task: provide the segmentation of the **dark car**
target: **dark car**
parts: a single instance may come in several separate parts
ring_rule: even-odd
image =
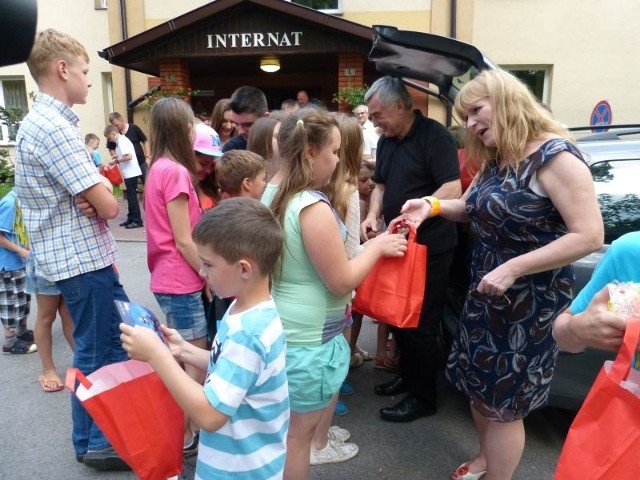
[[[375,62],[378,72],[402,78],[407,85],[439,98],[446,106],[450,107],[461,88],[480,71],[497,67],[474,46],[447,37],[412,31],[402,31],[390,26],[373,26],[374,38],[369,60]],[[584,153],[592,173],[595,189],[605,223],[605,244],[604,248],[575,262],[576,293],[587,283],[594,269],[612,241],[626,233],[640,229],[640,141],[611,132],[584,136],[577,141],[578,146]],[[604,361],[612,357],[612,353],[588,348],[580,354],[560,353],[551,388],[549,405],[562,408],[578,410]],[[461,320],[462,305],[468,284],[466,276],[465,247],[467,241],[464,228],[459,228],[461,239],[454,264],[446,311],[443,321],[443,336],[445,340],[454,336]],[[428,82],[435,90],[416,82]]]

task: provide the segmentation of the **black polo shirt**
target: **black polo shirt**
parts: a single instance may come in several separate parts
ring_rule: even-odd
[[[407,135],[403,138],[381,136],[378,142],[376,154],[376,167],[373,180],[385,186],[382,209],[383,218],[388,223],[399,215],[401,207],[407,200],[431,195],[443,184],[460,178],[460,173],[457,154],[457,147],[453,138],[444,126],[437,121],[424,117],[419,110],[415,110],[416,115],[415,120]],[[454,248],[456,244],[456,233],[455,224],[440,217],[427,219],[418,229],[418,242],[427,245],[431,254],[440,253]]]

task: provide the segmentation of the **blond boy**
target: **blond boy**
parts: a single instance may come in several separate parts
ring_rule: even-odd
[[[249,197],[260,200],[266,187],[266,172],[267,166],[263,157],[253,152],[246,150],[231,150],[224,153],[222,157],[216,162],[215,171],[215,177],[220,189],[223,198],[240,197],[238,196]]]
[[[31,245],[31,252],[44,278],[55,283],[67,303],[74,325],[73,333],[75,348],[73,365],[87,375],[105,365],[125,360],[127,356],[118,341],[118,315],[114,307],[114,300],[129,301],[113,267],[117,257],[116,242],[107,225],[107,220],[118,216],[118,203],[100,177],[81,136],[78,117],[71,108],[76,104],[85,104],[91,83],[89,76],[89,59],[86,49],[75,39],[59,31],[48,29],[37,34],[27,65],[39,89],[32,107],[23,121],[16,140],[16,156],[15,183]],[[121,470],[130,469],[117,454],[79,401],[72,396],[72,439],[77,461],[101,470]]]

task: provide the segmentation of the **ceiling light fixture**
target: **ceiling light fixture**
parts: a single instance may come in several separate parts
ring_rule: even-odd
[[[266,56],[261,58],[260,63],[260,69],[268,73],[273,73],[277,72],[280,68],[280,62],[278,57],[274,56]]]

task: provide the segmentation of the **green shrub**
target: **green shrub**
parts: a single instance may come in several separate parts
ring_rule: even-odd
[[[12,163],[10,159],[9,153],[8,149],[0,148],[0,185],[8,185],[10,188],[14,185],[15,173],[14,165]]]

